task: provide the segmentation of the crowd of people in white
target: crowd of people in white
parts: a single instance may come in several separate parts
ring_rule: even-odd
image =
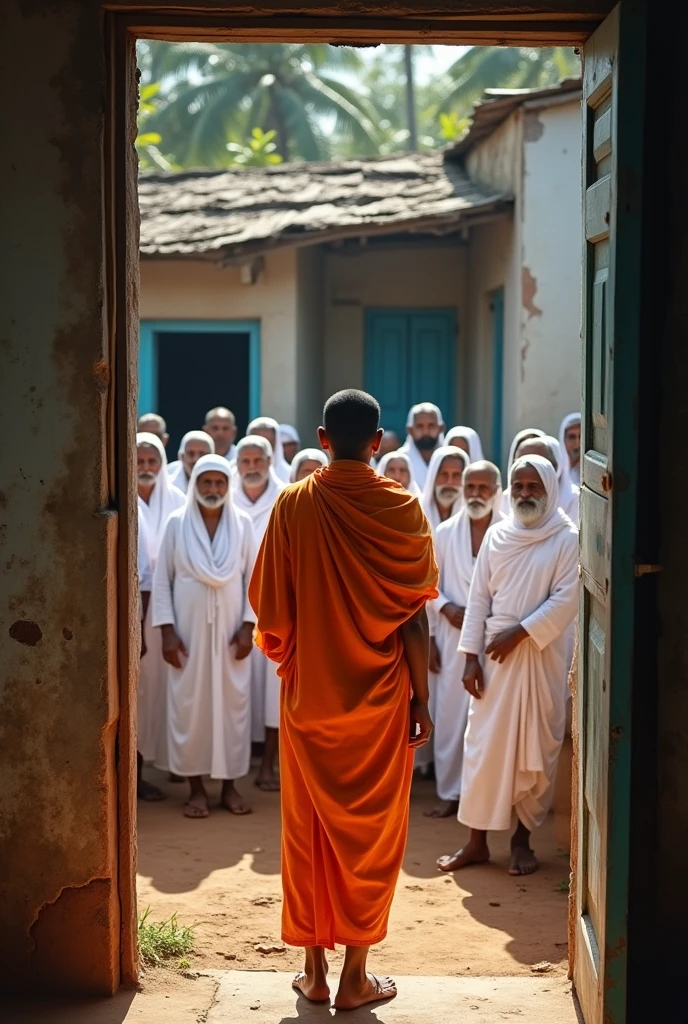
[[[519,431],[510,449],[506,489],[498,467],[484,458],[480,436],[468,426],[446,429],[440,409],[428,402],[410,409],[405,440],[386,430],[374,463],[377,472],[398,482],[422,505],[433,532],[440,575],[439,595],[429,606],[431,715],[435,723],[434,742],[416,753],[420,772],[434,772],[439,802],[431,816],[455,816],[471,830],[464,848],[437,861],[442,871],[488,860],[487,832],[509,829],[515,816],[510,872],[519,876],[537,868],[529,837],[548,812],[559,755],[570,717],[568,673],[573,653],[577,607],[578,519],[581,414],[566,416],[557,439],[536,428]],[[150,763],[191,788],[183,810],[187,817],[204,818],[211,812],[203,778],[222,779],[221,805],[236,815],[252,810],[235,783],[249,772],[252,744],[262,744],[262,760],[254,783],[264,791],[278,791],[279,678],[276,667],[253,644],[254,615],[247,594],[253,563],[279,492],[328,464],[321,449],[302,449],[296,429],[264,416],[254,420],[238,443],[235,417],[226,407],[209,410],[203,429],[188,432],[179,445],[178,460],[167,465],[165,421],[155,413],[140,417],[137,438],[139,513],[139,573],[143,630],[138,702],[138,796],[145,800],[162,800],[163,792],[142,777],[143,764]]]

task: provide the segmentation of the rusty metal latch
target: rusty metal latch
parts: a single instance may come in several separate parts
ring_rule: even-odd
[[[650,574],[655,574],[662,571],[662,566],[654,564],[636,564],[634,568],[634,574],[636,578],[639,577]]]

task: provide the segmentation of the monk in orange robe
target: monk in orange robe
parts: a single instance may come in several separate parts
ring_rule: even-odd
[[[257,616],[256,643],[281,669],[280,761],[282,798],[283,941],[306,949],[305,970],[294,979],[294,988],[313,1001],[330,1000],[325,949],[346,945],[346,956],[334,1005],[341,1010],[391,998],[397,993],[392,979],[366,973],[367,949],[385,938],[392,899],[405,851],[414,748],[428,742],[432,727],[427,705],[428,631],[425,603],[435,595],[438,575],[430,529],[419,503],[396,482],[377,475],[369,464],[382,439],[379,403],[361,391],[345,391],[333,396],[326,405],[319,440],[332,459],[329,465],[281,493],[275,504],[250,584],[249,597]]]

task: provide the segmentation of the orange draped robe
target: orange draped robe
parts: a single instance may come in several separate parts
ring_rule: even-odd
[[[430,528],[417,499],[361,462],[337,461],[279,495],[259,553],[248,594],[257,616],[256,643],[280,667],[281,687],[280,759],[282,808],[283,941],[294,946],[374,945],[385,938],[389,913],[407,839],[413,752],[409,747],[411,685],[399,628],[435,595],[438,576]]]

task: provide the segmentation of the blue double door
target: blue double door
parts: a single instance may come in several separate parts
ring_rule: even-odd
[[[396,431],[402,440],[406,434],[406,422],[408,411],[413,404],[426,401],[439,405],[448,428],[454,424],[456,380],[457,321],[456,310],[369,309],[366,313],[365,338],[365,389],[379,400],[382,411],[382,427]]]

